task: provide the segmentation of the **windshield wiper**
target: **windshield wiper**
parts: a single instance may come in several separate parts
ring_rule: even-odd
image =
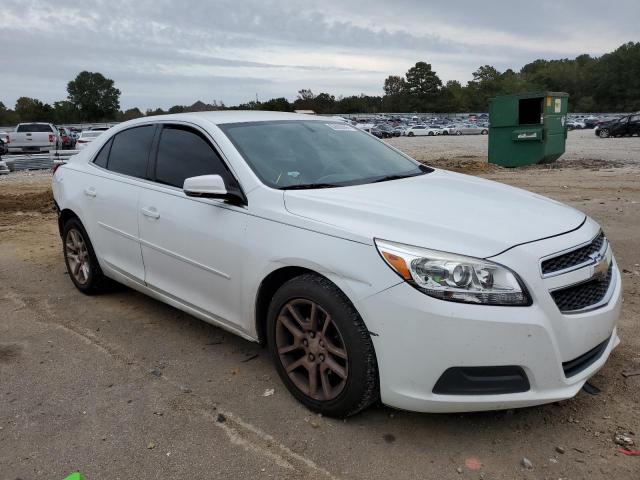
[[[402,174],[389,175],[375,179],[370,183],[376,183],[395,180],[407,178],[421,175],[423,174],[421,171],[420,173]]]
[[[300,184],[285,186],[278,188],[281,190],[294,190],[313,189],[330,188],[339,187],[340,185],[333,184],[327,183],[310,183],[306,184]]]

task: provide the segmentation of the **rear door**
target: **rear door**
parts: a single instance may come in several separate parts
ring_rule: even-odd
[[[147,183],[148,177],[147,172],[150,153],[156,131],[156,125],[145,125],[132,128],[119,132],[102,147],[92,164],[95,168],[90,169],[91,175],[87,175],[83,187],[88,213],[86,220],[92,242],[100,260],[106,267],[139,283],[144,283],[144,270],[139,240],[138,215],[138,204],[141,187]]]
[[[141,191],[139,210],[140,238],[145,269],[145,280],[149,286],[189,307],[213,316],[220,322],[246,330],[248,326],[240,314],[242,263],[246,260],[245,235],[248,216],[244,207],[228,205],[223,200],[187,197],[182,190],[185,178],[210,174],[220,174],[228,186],[237,182],[205,133],[192,126],[180,124],[167,124],[162,128],[155,153],[154,183]]]

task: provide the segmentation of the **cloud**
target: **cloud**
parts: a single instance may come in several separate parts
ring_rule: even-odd
[[[0,77],[0,100],[10,106],[22,94],[51,102],[66,97],[66,83],[82,70],[98,71],[115,80],[122,92],[121,107],[154,108],[214,99],[230,104],[246,101],[258,94],[262,100],[275,96],[295,97],[296,90],[304,88],[336,94],[381,94],[383,80],[389,74],[402,74],[419,59],[430,62],[443,79],[468,80],[479,65],[490,63],[500,69],[517,68],[536,58],[562,58],[584,53],[601,54],[637,36],[636,20],[640,13],[638,2],[620,0],[616,8],[601,10],[598,3],[587,0],[559,2],[543,0],[535,4],[513,1],[482,2],[462,0],[447,2],[355,0],[291,1],[284,0],[202,1],[139,0],[135,2],[120,0],[85,2],[59,0],[53,3],[42,0],[4,0],[0,40],[5,55]]]

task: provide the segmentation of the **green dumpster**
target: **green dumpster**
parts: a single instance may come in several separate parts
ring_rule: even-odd
[[[533,164],[553,162],[565,152],[568,94],[560,92],[531,92],[497,97],[490,99],[489,118],[489,145],[488,158],[490,163],[508,167],[515,167]]]

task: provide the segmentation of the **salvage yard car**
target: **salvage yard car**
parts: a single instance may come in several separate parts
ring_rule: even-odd
[[[21,123],[17,125],[15,132],[10,132],[8,138],[8,148],[9,152],[22,152],[26,153],[35,152],[46,152],[57,149],[61,144],[60,134],[55,126],[48,123],[33,122],[31,123]]]
[[[405,131],[405,136],[432,136],[439,135],[443,132],[438,128],[424,125],[417,125],[409,127]]]
[[[610,245],[599,224],[579,211],[535,194],[483,179],[427,167],[352,125],[325,118],[288,113],[231,111],[193,113],[140,118],[114,126],[55,171],[52,179],[66,266],[71,280],[82,293],[102,292],[110,278],[247,339],[265,343],[279,375],[292,395],[312,410],[338,418],[353,414],[378,401],[396,408],[426,412],[449,412],[515,408],[572,398],[603,365],[619,341],[616,326],[621,306],[621,279]]]
[[[614,137],[631,136],[636,135],[640,136],[640,114],[633,114],[609,121],[599,123],[595,129],[594,134],[602,138]]]

